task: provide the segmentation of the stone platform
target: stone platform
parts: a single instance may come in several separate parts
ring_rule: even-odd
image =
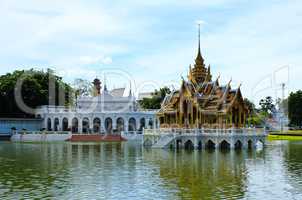
[[[72,136],[71,132],[67,132],[62,131],[58,132],[38,131],[22,131],[22,132],[14,134],[13,133],[10,139],[10,140],[14,142],[52,142],[65,141],[71,138]]]
[[[258,142],[261,142],[264,146],[267,135],[264,129],[241,128],[243,129],[145,129],[143,135],[143,145],[148,146],[154,148],[170,148],[201,149],[209,148],[234,149],[251,148],[255,148]]]

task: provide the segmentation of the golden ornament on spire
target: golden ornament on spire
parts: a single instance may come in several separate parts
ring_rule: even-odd
[[[197,56],[195,60],[194,68],[192,70],[192,75],[194,79],[195,79],[198,84],[202,84],[205,81],[207,81],[207,70],[204,63],[204,60],[201,54],[200,41],[200,24],[198,24],[198,49]]]

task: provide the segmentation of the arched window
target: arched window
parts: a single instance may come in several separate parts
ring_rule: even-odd
[[[128,126],[128,130],[131,131],[136,131],[136,122],[135,118],[130,118],[129,121]]]
[[[100,133],[101,121],[99,118],[95,118],[93,121],[93,129],[94,133]]]
[[[240,140],[236,140],[238,141],[236,142],[234,147],[236,148],[234,149],[241,149],[242,147],[242,142]]]
[[[68,131],[68,119],[67,118],[63,118],[63,122],[62,120],[63,128],[62,126],[63,131]]]
[[[105,127],[107,134],[111,134],[112,132],[112,119],[110,118],[106,118],[105,121]]]
[[[189,140],[185,142],[185,149],[189,150],[193,150],[194,149],[194,145],[192,141],[190,140]]]
[[[124,131],[124,119],[121,117],[118,118],[116,124],[117,122],[117,131],[119,132]]]
[[[47,130],[50,131],[53,129],[51,127],[52,123],[50,118],[49,117],[47,120]]]
[[[153,126],[154,121],[153,123],[153,119],[150,118],[149,121],[149,125],[150,129],[151,129],[155,128]]]
[[[212,140],[208,140],[208,142],[206,144],[206,148],[209,149],[215,149],[215,145],[216,146],[214,142]]]
[[[89,119],[87,118],[83,118],[82,123],[82,132],[84,133],[88,133],[89,131]]]
[[[229,149],[230,148],[230,144],[225,140],[223,140],[220,144],[220,146],[219,144],[220,149]]]
[[[78,133],[78,119],[77,118],[73,118],[72,121],[72,133]]]
[[[55,118],[54,123],[54,131],[58,131],[59,129],[59,119],[57,118]]]
[[[140,131],[144,130],[142,129],[145,128],[146,123],[145,122],[145,118],[141,118],[140,120],[140,124],[139,131]]]

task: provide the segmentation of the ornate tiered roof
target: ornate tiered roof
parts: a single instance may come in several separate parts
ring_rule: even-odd
[[[220,85],[219,80],[220,76],[214,81],[212,81],[212,76],[210,66],[206,67],[204,60],[201,54],[200,45],[200,40],[199,38],[197,57],[196,56],[194,67],[189,66],[189,70],[188,79],[186,80],[183,78],[180,89],[171,92],[173,93],[167,95],[162,104],[159,114],[163,114],[169,112],[175,112],[180,105],[181,99],[191,99],[194,103],[198,105],[199,110],[203,113],[208,114],[227,113],[230,109],[236,102],[243,105],[245,111],[248,112],[248,108],[244,105],[243,98],[241,93],[240,86],[238,88],[234,89],[231,88],[231,80],[225,85]]]

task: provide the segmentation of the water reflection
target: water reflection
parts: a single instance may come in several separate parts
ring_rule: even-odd
[[[152,150],[148,151],[144,151],[144,157],[151,162],[156,162],[160,167],[160,177],[176,184],[178,188],[177,196],[182,199],[193,199],[208,198],[210,197],[214,199],[229,198],[242,198],[247,188],[247,172],[245,162],[245,160],[263,156],[263,152],[257,155],[255,151],[205,151],[187,151],[183,150],[175,151],[156,151]]]
[[[291,141],[286,143],[289,143],[285,145],[283,145],[283,150],[284,164],[285,168],[287,171],[286,176],[287,178],[295,189],[297,191],[302,191],[302,150],[301,152],[302,141]]]
[[[288,197],[296,198],[301,196],[302,187],[302,157],[302,143],[273,143],[266,150],[254,151],[186,151],[182,150],[176,151],[170,151],[151,149],[145,149],[140,146],[129,143],[57,143],[41,144],[19,143],[0,143],[0,199],[45,198],[80,199],[223,199],[257,199],[256,197],[270,198],[279,197]],[[276,192],[273,188],[277,188]]]

